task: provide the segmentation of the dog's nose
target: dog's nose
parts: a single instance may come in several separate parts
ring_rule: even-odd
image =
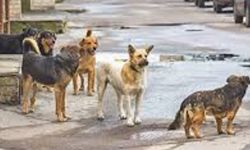
[[[145,62],[146,67],[149,63],[146,59]]]
[[[52,43],[55,44],[55,40],[53,40]]]
[[[96,50],[98,48],[95,47],[92,49]]]

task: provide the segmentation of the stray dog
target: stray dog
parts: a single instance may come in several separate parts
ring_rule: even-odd
[[[23,77],[23,91],[22,108],[22,112],[26,115],[29,111],[29,103],[28,99],[30,90],[32,89],[32,85],[38,83],[50,86],[54,88],[56,104],[56,110],[57,120],[61,122],[61,121],[65,121],[68,119],[65,112],[65,98],[66,88],[76,71],[78,66],[80,56],[78,51],[74,50],[70,50],[62,49],[59,54],[53,57],[47,57],[41,55],[37,44],[34,39],[29,38],[24,40],[24,48],[29,51],[24,54],[23,59],[22,69]],[[33,94],[30,100],[30,105],[31,111],[34,111],[34,107],[36,99],[36,90],[33,89]]]
[[[190,133],[190,129],[193,131],[195,138],[201,138],[200,132],[200,128],[204,120],[206,114],[204,113],[208,112],[214,115],[217,125],[217,130],[218,134],[223,134],[224,132],[222,129],[222,119],[226,117],[228,121],[227,122],[226,130],[227,134],[231,135],[235,134],[233,127],[233,121],[238,110],[241,105],[243,98],[246,92],[247,88],[250,83],[250,80],[248,76],[238,76],[232,75],[227,78],[227,83],[225,86],[209,91],[202,91],[196,92],[187,97],[182,103],[179,110],[176,115],[175,119],[168,128],[170,130],[174,130],[181,127],[181,124],[184,123],[185,134],[187,138],[194,138]]]
[[[81,57],[79,61],[79,66],[77,70],[77,72],[74,76],[73,79],[74,95],[77,95],[79,91],[79,88],[77,80],[79,75],[81,79],[81,83],[80,90],[84,90],[84,79],[83,74],[87,73],[88,75],[88,83],[87,92],[89,96],[93,96],[94,91],[95,92],[94,88],[95,84],[95,70],[96,60],[95,53],[98,46],[97,40],[96,37],[92,36],[92,31],[90,30],[88,30],[85,38],[83,38],[79,44],[81,48],[81,49],[80,53]],[[75,47],[74,45],[72,48]]]
[[[0,34],[0,54],[23,54],[23,46],[22,44],[24,39],[28,37],[34,37],[38,34],[38,30],[34,28],[25,28],[21,34],[10,35],[8,34]]]
[[[113,63],[101,63],[97,70],[97,74],[98,106],[98,120],[104,120],[103,105],[103,98],[108,82],[112,85],[116,92],[118,99],[118,104],[120,116],[120,119],[126,119],[127,117],[124,110],[123,105],[123,100],[127,101],[127,113],[128,117],[127,122],[127,126],[131,127],[136,124],[140,124],[141,120],[139,116],[140,110],[140,105],[143,98],[145,87],[146,89],[146,67],[149,63],[147,58],[149,54],[153,48],[153,45],[145,49],[135,49],[132,45],[128,45],[129,60],[121,65],[116,64],[119,62]],[[131,108],[131,100],[135,97],[135,110],[134,115]]]

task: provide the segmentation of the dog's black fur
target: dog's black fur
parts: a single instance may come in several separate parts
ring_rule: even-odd
[[[28,51],[26,53],[25,52],[23,57],[22,72],[24,76],[31,75],[34,81],[36,81],[42,84],[48,85],[52,85],[56,83],[64,77],[62,76],[66,73],[68,75],[73,76],[78,66],[79,58],[80,56],[76,53],[72,53],[72,51],[69,51],[62,49],[60,53],[54,57],[50,56],[42,56],[38,54],[33,50],[33,46],[28,42],[24,42],[24,46],[26,47]]]
[[[21,34],[11,34],[13,35],[5,34],[0,34],[0,54],[22,54],[23,52],[22,41],[23,43],[24,38],[28,37],[35,36],[38,34],[38,30],[34,28],[25,28]]]

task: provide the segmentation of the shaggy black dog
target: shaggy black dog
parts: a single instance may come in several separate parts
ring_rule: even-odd
[[[0,54],[22,54],[23,52],[23,48],[22,43],[24,39],[28,37],[35,36],[38,34],[38,30],[34,28],[25,28],[21,34],[11,34],[13,35],[5,34],[0,34]]]
[[[70,82],[77,69],[79,62],[80,55],[79,54],[79,50],[71,49],[62,49],[58,55],[54,56],[50,56],[46,57],[41,55],[36,40],[30,38],[24,39],[24,48],[29,51],[24,53],[23,58],[22,68],[23,78],[23,91],[22,108],[22,112],[26,114],[30,111],[34,111],[34,109],[36,98],[36,89],[32,88],[34,84],[38,83],[50,86],[54,88],[55,94],[56,106],[56,110],[57,120],[61,122],[62,121],[66,121],[69,119],[66,115],[65,110],[66,109],[65,105],[65,101],[66,87]],[[31,98],[29,98],[29,93],[31,89],[33,90],[33,94]]]

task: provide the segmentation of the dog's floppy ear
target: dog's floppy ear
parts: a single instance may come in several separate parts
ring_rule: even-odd
[[[150,45],[147,49],[146,47],[146,52],[149,54],[152,50],[154,47],[152,44],[151,47]]]
[[[86,37],[90,37],[92,34],[92,30],[88,29],[86,35]]]
[[[130,43],[128,46],[128,52],[130,55],[134,53],[136,50]]]
[[[237,76],[235,75],[231,75],[227,78],[226,82],[227,80],[228,83],[237,81]]]

